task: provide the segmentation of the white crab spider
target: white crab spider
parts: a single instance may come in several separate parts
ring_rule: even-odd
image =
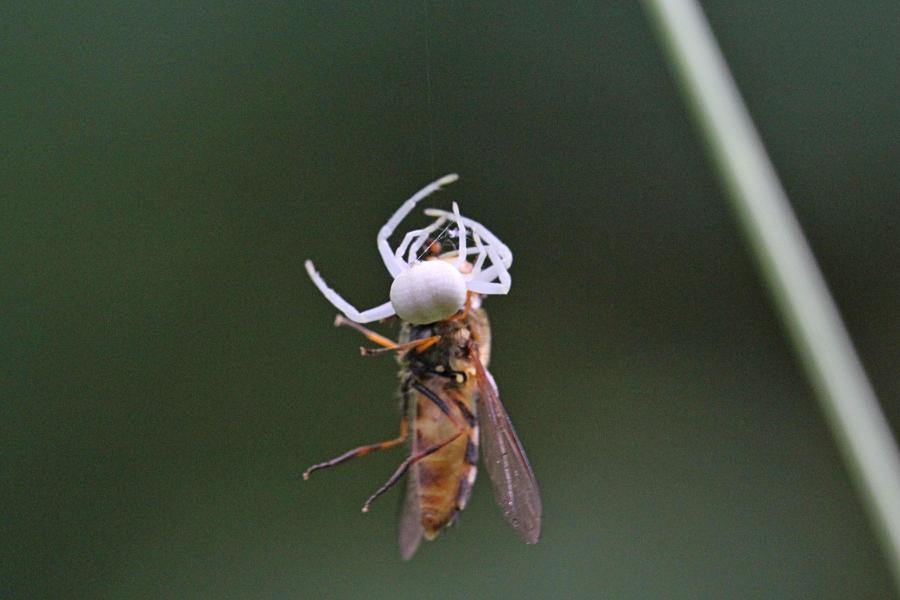
[[[327,285],[310,260],[305,260],[305,268],[312,281],[328,300],[348,318],[358,323],[366,323],[386,318],[395,314],[405,321],[415,324],[425,324],[447,319],[463,308],[468,292],[484,295],[500,295],[508,293],[512,281],[508,271],[512,263],[512,252],[482,224],[460,215],[457,203],[453,203],[451,212],[431,208],[424,211],[426,215],[438,218],[426,228],[407,232],[396,251],[391,250],[388,239],[402,221],[414,208],[419,201],[458,179],[458,174],[449,174],[427,185],[402,204],[379,231],[377,238],[378,249],[385,266],[394,279],[390,292],[390,301],[368,310],[359,311]],[[441,260],[418,260],[418,256],[429,236],[448,223],[455,223],[458,235],[458,249],[441,255]],[[467,238],[470,230],[475,249],[467,247]],[[483,268],[487,258],[491,264],[487,269]],[[468,262],[469,256],[474,256],[474,263]],[[455,260],[449,261],[455,255]]]

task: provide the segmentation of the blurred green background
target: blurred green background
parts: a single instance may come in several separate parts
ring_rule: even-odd
[[[1,598],[888,598],[892,588],[881,556],[813,397],[781,329],[638,3],[428,3],[333,3],[120,3],[76,5],[7,4],[2,11],[2,149],[0,472],[2,476]],[[494,324],[494,374],[542,486],[545,508],[544,539],[535,547],[521,545],[494,505],[484,473],[460,524],[402,564],[395,545],[396,490],[363,516],[359,506],[402,460],[402,451],[373,456],[301,482],[303,468],[359,444],[387,438],[397,430],[395,365],[390,358],[361,360],[357,334],[330,326],[335,312],[305,277],[301,260],[312,257],[331,284],[360,308],[385,302],[390,281],[377,255],[373,236],[402,199],[447,171],[462,177],[431,204],[460,203],[464,213],[488,225],[515,251],[512,294],[486,302]],[[895,1],[790,3],[703,2],[895,430],[900,426],[898,184],[900,6]],[[428,222],[419,214],[403,230]]]

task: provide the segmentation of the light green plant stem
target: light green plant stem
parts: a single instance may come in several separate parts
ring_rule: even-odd
[[[891,432],[810,249],[699,5],[695,0],[643,0],[657,28],[661,41],[690,107],[700,125],[744,231],[747,236],[804,367],[815,388],[821,406],[883,546],[898,592],[900,592],[900,456]]]

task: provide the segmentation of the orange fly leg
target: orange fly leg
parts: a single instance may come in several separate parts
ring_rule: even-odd
[[[371,341],[382,347],[380,348],[360,348],[361,355],[366,356],[376,355],[391,352],[405,351],[409,349],[416,348],[418,352],[422,352],[435,344],[441,339],[439,335],[412,341],[404,344],[399,344],[365,327],[360,324],[350,320],[339,314],[335,319],[335,326],[345,326],[354,329],[362,334]]]
[[[411,386],[432,401],[451,422],[457,427],[458,431],[446,439],[431,445],[421,451],[406,458],[383,486],[368,498],[363,507],[361,512],[368,512],[372,503],[395,484],[408,470],[410,466],[448,445],[465,433],[465,427],[452,412],[445,401],[429,388],[419,382],[415,382]]]
[[[416,350],[417,353],[421,353],[430,348],[436,344],[441,340],[441,336],[436,335],[430,337],[417,340],[413,346]]]
[[[336,316],[334,324],[336,327],[343,326],[352,328],[364,335],[368,339],[386,349],[395,349],[399,346],[397,343],[365,327],[360,324],[350,320],[339,314]]]
[[[369,356],[383,354],[391,352],[400,352],[413,349],[420,353],[437,343],[442,338],[439,336],[430,336],[430,337],[419,339],[402,344],[397,344],[391,347],[377,348],[360,348],[360,351],[363,356]]]
[[[356,457],[364,456],[372,452],[389,449],[401,444],[407,440],[408,436],[408,419],[405,413],[400,422],[400,433],[396,438],[382,442],[358,447],[327,461],[309,467],[303,474],[303,479],[308,480],[311,473],[317,470],[328,468],[335,466]]]

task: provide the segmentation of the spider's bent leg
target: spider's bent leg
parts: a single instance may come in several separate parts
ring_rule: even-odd
[[[470,227],[473,231],[477,231],[484,239],[487,243],[487,246],[493,247],[487,251],[493,262],[496,260],[498,264],[502,264],[507,270],[511,267],[513,258],[512,253],[508,247],[483,225],[476,222],[471,222]],[[496,256],[492,256],[492,250]]]
[[[412,264],[415,259],[415,253],[422,245],[426,239],[447,220],[443,218],[439,218],[432,224],[422,229],[413,230],[407,233],[395,252],[395,257],[403,261],[403,253],[407,251],[407,246],[409,249],[409,256],[407,260],[407,264]],[[416,238],[414,242],[412,238]]]
[[[511,278],[505,263],[499,255],[496,249],[493,245],[488,245],[486,248],[487,253],[492,262],[492,266],[496,266],[497,270],[497,276],[500,281],[502,291],[496,292],[494,293],[507,294],[511,286]],[[509,255],[509,262],[511,263],[512,257],[511,252]]]
[[[467,290],[474,293],[484,295],[504,295],[508,293],[509,287],[501,283],[481,281],[479,280],[471,280],[467,282]]]
[[[477,252],[477,258],[471,271],[471,278],[476,278],[481,271],[484,262],[487,255],[483,244],[477,230],[473,230],[472,232]]]
[[[491,267],[479,273],[473,278],[466,282],[467,290],[477,293],[489,295],[503,295],[508,293],[511,286],[511,278],[496,250],[491,244],[485,247],[492,263]],[[495,276],[499,279],[499,283],[492,282]]]
[[[500,269],[505,268],[501,265],[497,266],[492,266],[478,272],[473,271],[474,276],[470,277],[469,280],[488,282],[492,281],[499,276],[498,275]]]
[[[403,254],[406,250],[413,238],[418,235],[422,233],[423,229],[414,230],[407,232],[402,241],[400,245],[398,245],[395,254],[396,259],[403,260]]]
[[[375,321],[386,318],[395,314],[394,309],[390,301],[376,307],[360,312],[326,284],[320,274],[316,271],[312,261],[308,260],[304,263],[307,272],[312,281],[324,296],[337,308],[342,312],[351,320],[360,323],[366,323]]]
[[[439,239],[442,234],[449,225],[445,226],[446,219],[442,217],[438,219],[430,226],[420,231],[420,233],[409,247],[407,258],[407,263],[411,265],[417,261],[419,257],[419,251],[432,233],[440,228],[441,230],[435,239]]]
[[[380,230],[377,236],[377,243],[380,254],[385,265],[392,277],[396,278],[406,267],[393,253],[387,240],[401,222],[414,208],[419,201],[438,190],[443,186],[458,180],[458,174],[449,174],[427,185],[403,203]]]
[[[461,217],[462,222],[474,231],[478,231],[486,243],[495,247],[500,260],[507,269],[511,267],[513,258],[512,253],[508,247],[493,234],[483,225],[473,220],[466,217]],[[423,212],[428,216],[438,217],[443,216],[449,219],[455,219],[454,213],[434,208],[429,208]]]
[[[453,201],[452,205],[455,221],[456,221],[459,234],[458,251],[459,255],[452,265],[457,268],[460,268],[466,261],[466,237],[467,235],[465,225],[463,224],[457,203]]]

